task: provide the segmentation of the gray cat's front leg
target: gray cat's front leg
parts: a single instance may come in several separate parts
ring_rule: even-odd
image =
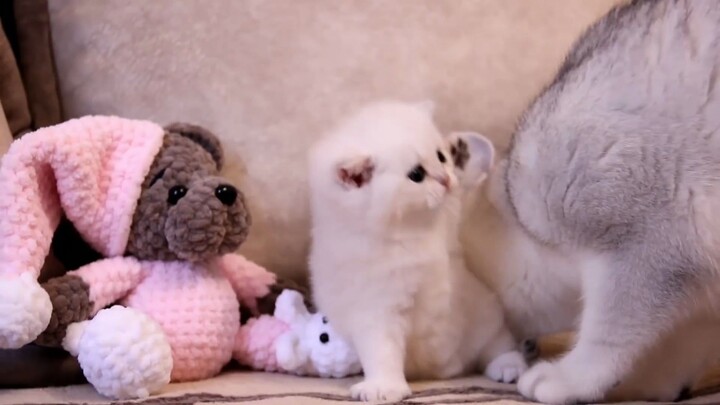
[[[584,270],[584,306],[577,343],[569,353],[556,362],[543,362],[533,367],[519,379],[518,388],[523,395],[544,403],[565,404],[603,400],[611,390],[629,376],[635,365],[648,348],[656,344],[666,330],[673,327],[679,319],[677,308],[681,307],[693,280],[686,272],[692,263],[671,249],[652,250],[643,245],[637,248],[615,253],[607,260],[593,260]],[[670,400],[675,399],[671,397],[651,399]]]

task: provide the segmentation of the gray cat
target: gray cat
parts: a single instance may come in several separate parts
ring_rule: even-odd
[[[560,404],[603,400],[612,389],[628,380],[656,346],[681,338],[685,325],[692,325],[694,333],[717,329],[716,308],[720,307],[720,213],[712,209],[720,206],[720,6],[720,1],[641,0],[616,8],[591,28],[577,41],[556,78],[525,112],[513,138],[508,156],[497,168],[503,184],[503,204],[524,233],[542,245],[578,260],[579,266],[573,270],[581,279],[583,306],[575,348],[557,362],[537,364],[518,381],[523,395],[542,402]],[[682,373],[673,373],[672,387],[678,391],[697,376],[705,362],[697,360],[699,348],[688,340],[672,348],[674,358],[693,357]]]

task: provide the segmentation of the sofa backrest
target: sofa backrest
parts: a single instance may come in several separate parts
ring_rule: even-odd
[[[96,2],[76,0],[51,0],[49,4],[53,43],[63,107],[68,117],[99,113],[151,119],[163,124],[179,120],[196,122],[215,131],[223,141],[228,155],[226,173],[246,191],[255,221],[249,239],[241,251],[272,270],[285,275],[298,275],[305,271],[309,222],[306,192],[306,153],[308,146],[344,114],[370,100],[389,97],[410,100],[433,98],[438,105],[437,118],[443,130],[476,130],[489,136],[501,150],[505,147],[516,120],[529,101],[551,79],[565,53],[580,32],[621,0],[558,0],[534,2],[523,0],[393,0],[338,1],[192,0],[175,1],[111,0]]]

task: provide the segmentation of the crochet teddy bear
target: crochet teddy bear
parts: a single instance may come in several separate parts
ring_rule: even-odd
[[[249,320],[241,329],[236,344],[235,357],[238,361],[255,369],[274,372],[284,372],[298,375],[340,378],[358,374],[362,371],[358,356],[349,341],[335,332],[325,316],[319,313],[311,314],[307,308],[302,294],[287,288],[279,294],[275,303],[274,316],[264,315]]]
[[[116,398],[144,397],[159,390],[168,382],[204,379],[215,375],[231,360],[241,326],[241,310],[256,317],[279,288],[275,275],[234,253],[247,237],[251,220],[241,192],[218,175],[224,159],[219,139],[201,127],[178,123],[164,128],[151,122],[90,115],[25,135],[11,146],[0,167],[0,324],[0,349],[17,348],[32,342],[47,345],[62,345],[77,357],[87,379],[101,394]],[[104,258],[40,285],[37,280],[56,228],[64,215],[81,237]]]

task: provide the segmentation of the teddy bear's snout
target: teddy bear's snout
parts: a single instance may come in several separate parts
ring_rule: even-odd
[[[250,223],[250,216],[242,192],[221,177],[206,176],[187,183],[185,194],[172,205],[168,205],[164,229],[164,234],[170,253],[183,260],[198,261],[206,260],[220,254],[232,252],[240,246],[247,236]]]
[[[221,203],[227,206],[232,206],[236,202],[238,193],[236,188],[231,185],[225,184],[220,184],[215,190],[215,195]]]

